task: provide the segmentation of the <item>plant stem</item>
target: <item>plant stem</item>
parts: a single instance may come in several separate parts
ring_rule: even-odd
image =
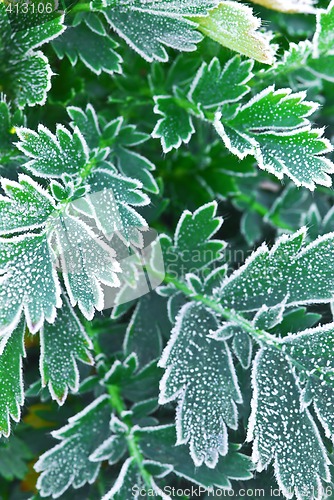
[[[108,392],[110,396],[111,405],[116,411],[119,416],[126,425],[127,425],[128,429],[125,434],[129,453],[134,460],[147,487],[149,488],[153,487],[151,481],[152,477],[150,473],[145,469],[144,462],[144,458],[142,454],[135,435],[133,433],[133,428],[134,426],[131,419],[132,418],[128,415],[123,416],[123,412],[126,411],[126,407],[122,398],[119,386],[115,385],[107,385]]]

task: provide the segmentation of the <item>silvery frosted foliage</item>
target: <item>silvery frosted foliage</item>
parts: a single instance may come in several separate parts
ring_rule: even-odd
[[[100,396],[82,411],[70,419],[68,424],[60,429],[52,433],[54,437],[61,441],[58,445],[41,456],[35,467],[38,472],[42,472],[38,480],[38,487],[41,495],[44,497],[52,496],[54,499],[60,497],[72,484],[74,488],[79,488],[86,483],[93,483],[95,480],[99,471],[100,463],[90,461],[89,457],[99,446],[103,441],[105,436],[108,432],[108,414],[110,417],[110,405],[107,396]]]
[[[253,65],[250,61],[240,62],[237,56],[228,61],[222,70],[218,60],[214,57],[209,64],[203,63],[193,78],[192,84],[173,86],[173,95],[154,95],[155,106],[154,111],[161,116],[152,132],[152,137],[161,139],[162,148],[165,153],[181,147],[182,143],[188,143],[195,132],[194,118],[212,123],[227,149],[241,160],[251,155],[255,158],[259,167],[282,179],[287,175],[298,186],[304,186],[314,191],[316,184],[331,186],[330,174],[334,172],[333,162],[325,156],[333,150],[330,141],[323,137],[324,129],[312,128],[309,118],[319,107],[317,103],[306,100],[306,91],[293,93],[290,88],[277,89],[272,85],[250,98],[243,104],[238,104],[250,90],[248,83],[253,77],[252,69]],[[308,70],[313,73],[321,72],[324,78],[329,79],[328,71],[317,66],[316,59],[311,59]],[[264,75],[284,72],[284,62],[279,62]],[[299,67],[303,65],[306,55],[298,60]]]
[[[4,0],[0,5],[0,498],[80,498],[93,500],[155,498],[240,496],[250,488],[268,499],[279,486],[281,495],[299,500],[318,500],[331,497],[334,432],[334,322],[334,238],[332,118],[334,70],[334,2],[330,0],[253,0],[253,9],[242,0]]]
[[[329,459],[316,424],[308,408],[312,402],[317,416],[328,437],[333,437],[333,421],[331,410],[333,399],[333,357],[332,353],[333,325],[330,324],[288,336],[278,342],[277,347],[263,347],[256,356],[253,369],[253,391],[252,412],[249,423],[248,440],[254,439],[253,458],[259,470],[265,469],[270,461],[274,460],[276,478],[280,487],[289,499],[295,494],[298,499],[321,498],[324,493],[321,479],[330,482]]]
[[[217,5],[217,0],[194,1],[185,1],[161,2],[154,0],[148,2],[140,0],[134,1],[123,0],[118,2],[106,0],[106,7],[103,11],[108,22],[120,37],[124,38],[127,43],[145,59],[150,62],[154,60],[163,61],[168,61],[168,54],[165,47],[170,47],[174,49],[185,51],[196,51],[196,44],[202,40],[201,34],[196,30],[197,24],[189,19],[192,16],[206,16],[209,9]]]
[[[11,430],[11,419],[18,423],[21,416],[21,407],[24,402],[24,393],[22,367],[23,362],[22,359],[25,355],[24,340],[25,324],[22,320],[13,332],[10,337],[7,335],[1,339],[0,350],[1,353],[0,358],[1,390],[0,401],[0,435],[8,437]]]
[[[199,24],[199,30],[205,35],[226,47],[265,64],[273,64],[275,57],[275,47],[270,44],[271,35],[260,30],[261,24],[261,20],[254,16],[252,8],[234,1],[220,1],[216,8],[212,9],[208,15],[202,19],[194,18]]]
[[[88,364],[93,364],[93,358],[89,350],[93,347],[91,341],[87,335],[70,305],[65,299],[62,308],[59,310],[56,321],[52,324],[46,323],[40,333],[41,354],[40,355],[40,368],[42,383],[43,387],[47,385],[53,398],[60,404],[64,403],[69,389],[74,392],[77,392],[79,385],[79,372],[77,364],[77,359]]]
[[[166,153],[181,146],[182,142],[187,144],[195,131],[192,116],[203,117],[204,110],[215,109],[221,105],[238,101],[250,90],[247,83],[252,77],[253,62],[249,61],[242,62],[238,55],[227,62],[222,69],[218,58],[213,58],[209,64],[203,63],[195,75],[187,96],[187,101],[182,95],[178,96],[178,88],[174,89],[174,96],[154,96],[155,103],[154,112],[162,116],[157,123],[152,133],[152,137],[161,139],[162,148]],[[184,106],[180,106],[180,98],[184,99]]]
[[[178,316],[168,344],[159,363],[166,371],[160,385],[160,403],[164,404],[177,398],[179,401],[176,418],[177,444],[183,444],[189,442],[191,455],[197,467],[204,463],[209,467],[214,468],[218,461],[219,454],[226,455],[228,449],[227,426],[235,429],[237,425],[237,412],[236,403],[242,403],[242,397],[239,389],[230,351],[225,342],[216,342],[207,336],[208,332],[216,330],[218,326],[215,316],[202,306],[190,302],[181,309]]]
[[[248,155],[253,155],[256,159],[260,168],[267,170],[282,179],[285,174],[292,179],[296,185],[307,187],[313,191],[315,184],[331,186],[331,179],[328,174],[333,173],[334,169],[333,163],[322,155],[332,151],[332,147],[329,141],[323,138],[323,129],[312,129],[308,117],[318,106],[314,103],[305,101],[306,93],[291,94],[291,89],[283,89],[275,90],[273,86],[267,88],[244,105],[236,109],[234,115],[225,121],[223,113],[217,112],[214,123],[217,131],[222,138],[227,148],[241,159]]]
[[[281,0],[251,0],[255,3],[271,9],[272,9],[288,13],[316,13],[316,0],[289,0],[285,1]]]
[[[253,311],[259,309],[264,304],[270,308],[282,303],[289,306],[295,306],[300,304],[321,303],[331,302],[333,295],[333,277],[332,273],[334,244],[333,233],[328,233],[309,244],[305,244],[306,228],[302,229],[292,235],[280,237],[270,251],[265,243],[254,252],[240,269],[225,279],[217,290],[217,295],[220,299],[222,305],[242,311]],[[314,286],[314,276],[317,276],[317,287]]]
[[[174,239],[166,235],[160,235],[159,240],[164,253],[165,267],[168,273],[174,276],[181,278],[188,273],[192,272],[195,273],[209,266],[214,262],[222,260],[224,256],[223,252],[226,246],[225,242],[217,239],[212,239],[221,226],[223,221],[222,217],[217,216],[217,203],[214,202],[204,205],[192,213],[189,211],[184,211],[178,222],[175,233]]]
[[[32,106],[45,103],[47,94],[51,86],[51,78],[53,74],[47,58],[38,48],[60,35],[65,29],[63,15],[56,13],[56,3],[50,1],[51,13],[42,12],[39,17],[39,24],[36,20],[30,9],[26,15],[19,11],[25,2],[18,0],[16,11],[11,2],[7,4],[1,2],[0,9],[0,36],[1,40],[0,59],[2,78],[5,83],[5,92],[14,98],[15,103],[22,108],[27,105]],[[37,8],[38,2],[34,0],[30,3]]]

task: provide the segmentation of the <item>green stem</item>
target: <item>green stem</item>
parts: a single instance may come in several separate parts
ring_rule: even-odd
[[[185,295],[193,300],[201,303],[217,313],[229,321],[240,327],[250,334],[255,341],[260,344],[266,343],[272,345],[279,344],[274,336],[265,331],[255,327],[251,322],[233,310],[227,309],[222,306],[217,302],[201,294],[194,295],[194,292],[184,283],[179,281],[166,273],[163,280],[166,284],[172,284]]]
[[[227,309],[220,305],[218,302],[200,294],[196,294],[184,283],[179,281],[171,276],[167,274],[159,277],[167,284],[172,284],[185,295],[193,300],[201,303],[215,312],[227,320],[238,326],[249,334],[253,339],[257,343],[262,347],[264,345],[270,346],[282,352],[283,352],[284,345],[277,338],[266,331],[256,327],[248,320],[234,310]],[[291,364],[304,373],[309,370],[286,352],[283,354],[288,357]],[[311,374],[310,378],[318,379],[318,376]],[[320,367],[316,370],[319,374],[323,374]],[[155,272],[151,268],[149,272]]]
[[[150,488],[152,487],[151,478],[152,480],[151,474],[145,469],[144,462],[144,458],[142,454],[136,438],[132,432],[133,428],[133,424],[130,416],[128,415],[124,416],[122,412],[126,411],[126,407],[122,398],[119,386],[115,385],[108,385],[107,387],[110,398],[111,405],[116,411],[119,416],[126,425],[127,425],[128,429],[125,435],[130,456],[133,458],[147,487]]]

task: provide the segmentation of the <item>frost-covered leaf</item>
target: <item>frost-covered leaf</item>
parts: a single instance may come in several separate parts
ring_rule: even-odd
[[[11,2],[0,4],[0,28],[1,36],[0,63],[2,80],[5,84],[5,90],[15,101],[19,107],[23,107],[27,104],[31,106],[45,103],[47,93],[51,86],[51,80],[52,72],[47,59],[41,51],[34,50],[50,40],[58,36],[64,31],[63,16],[50,14],[43,19],[43,12],[40,16],[40,24],[36,23],[32,14],[32,7],[28,8],[28,13],[25,17],[20,10],[24,8],[24,1],[18,0],[16,9]],[[34,1],[30,3],[37,9],[38,2]],[[12,12],[8,12],[8,5],[12,7]]]
[[[187,109],[185,109],[178,104],[177,99],[171,96],[155,96],[154,99],[155,103],[154,112],[163,116],[158,121],[151,134],[153,138],[161,139],[161,142],[164,153],[171,151],[174,147],[176,149],[180,147],[182,143],[186,144],[190,141],[191,137],[195,131],[192,121]]]
[[[111,2],[112,7],[103,8],[104,14],[111,27],[136,51],[145,59],[150,62],[154,61],[168,61],[168,55],[165,47],[187,52],[196,50],[196,44],[203,39],[201,35],[196,29],[197,24],[189,19],[189,16],[205,16],[208,10],[217,4],[217,0],[193,1],[188,0],[181,2],[160,2],[156,0],[138,0],[134,1],[123,1],[116,4]]]
[[[8,336],[2,339],[1,345],[0,366],[0,435],[9,436],[11,428],[10,420],[12,419],[16,422],[20,421],[21,411],[21,407],[24,403],[24,394],[22,368],[22,359],[25,355],[24,342],[25,324],[22,319],[13,332]]]
[[[133,148],[142,144],[148,140],[150,136],[139,131],[136,126],[124,123],[123,117],[119,117],[114,120],[107,122],[97,115],[94,109],[91,105],[87,105],[85,110],[71,106],[66,109],[72,120],[71,124],[72,128],[78,127],[82,133],[89,146],[94,149],[100,146],[109,148],[109,154],[105,159],[112,165],[116,167],[124,176],[139,180],[143,185],[143,189],[153,193],[158,193],[158,186],[151,172],[156,168],[151,161],[132,149]]]
[[[203,268],[207,268],[212,262],[221,260],[223,257],[223,251],[227,245],[222,240],[209,239],[220,229],[222,222],[222,218],[216,216],[217,204],[215,201],[202,206],[192,213],[186,210],[180,218],[175,232],[174,243],[170,237],[162,234],[159,240],[164,252],[165,266],[166,270],[174,275],[177,273],[180,277],[190,272],[195,273]]]
[[[334,35],[333,31],[334,23],[334,1],[332,0],[329,4],[326,10],[319,9],[317,15],[317,27],[313,42],[314,53],[315,57],[319,57],[319,55],[323,52],[328,55],[334,53]]]
[[[315,13],[317,10],[315,6],[316,0],[251,0],[252,2],[271,9],[276,10],[283,12],[290,13],[301,13],[306,14]]]
[[[211,468],[215,467],[220,455],[226,455],[228,451],[227,432],[227,426],[237,429],[237,410],[236,403],[241,403],[242,399],[229,348],[225,342],[218,342],[207,337],[208,332],[217,330],[218,324],[215,316],[203,306],[192,302],[183,306],[179,314],[169,342],[158,365],[166,369],[160,385],[160,405],[178,399],[178,406],[176,419],[177,439],[177,444],[190,444],[190,453],[195,465],[199,466],[204,463]]]
[[[72,133],[61,125],[56,126],[56,134],[51,133],[46,127],[39,125],[37,132],[24,128],[18,129],[18,134],[21,140],[17,145],[19,149],[32,159],[24,165],[37,176],[54,178],[62,177],[63,181],[67,176],[68,183],[72,185],[72,198],[75,193],[75,187],[82,188],[79,198],[84,198],[75,202],[71,207],[88,216],[95,218],[98,229],[104,233],[109,239],[117,231],[126,242],[141,246],[143,242],[142,231],[147,225],[145,219],[132,207],[146,206],[150,200],[141,190],[142,186],[141,182],[117,173],[116,169],[110,164],[103,162],[104,168],[99,168],[99,163],[96,158],[96,150],[90,151],[84,138],[76,125]],[[71,109],[88,133],[98,133],[99,128],[94,111],[90,108],[90,117],[82,113],[77,108]],[[146,177],[150,189],[155,189],[156,185],[150,177],[149,170],[154,166],[150,164],[143,167],[144,157],[139,157],[140,166],[146,169],[142,176]],[[124,143],[128,142],[131,147],[131,137],[136,134],[131,128],[131,133],[125,126]],[[124,164],[131,154],[124,149]],[[62,190],[61,184],[57,184],[57,193]],[[102,150],[102,160],[104,160],[106,151]],[[52,186],[55,195],[55,181]],[[72,181],[69,176],[74,176]],[[89,195],[85,196],[89,190]]]
[[[17,132],[20,141],[16,146],[27,156],[32,158],[29,162],[25,163],[25,167],[39,177],[48,177],[55,178],[60,177],[64,174],[71,175],[79,174],[88,162],[88,147],[79,130],[75,129],[72,135],[63,125],[57,125],[56,134],[51,133],[45,126],[39,124],[37,132],[23,127],[18,129]]]
[[[262,22],[253,15],[253,11],[249,6],[233,1],[223,1],[215,8],[210,11],[208,17],[198,18],[191,18],[200,25],[198,29],[205,35],[211,38],[226,47],[263,63],[268,64],[273,64],[275,51],[270,44],[270,40],[268,36],[258,31]]]
[[[88,320],[93,318],[95,309],[102,310],[104,306],[102,284],[111,287],[117,287],[121,284],[117,274],[121,272],[121,266],[116,259],[116,252],[96,235],[82,220],[67,214],[63,214],[55,219],[53,230],[55,234],[57,251],[60,258],[61,266],[67,292],[72,306],[77,305]]]
[[[5,164],[10,160],[13,155],[13,141],[15,132],[14,121],[21,121],[21,115],[19,117],[17,112],[13,113],[10,106],[6,101],[3,96],[0,100],[0,162],[1,166]]]
[[[283,341],[284,351],[288,358],[299,364],[298,367],[302,367],[298,371],[299,382],[305,386],[301,398],[301,403],[303,408],[313,403],[317,415],[328,437],[334,440],[334,418],[332,410],[334,399],[333,372],[334,364],[334,359],[332,346],[334,338],[334,328],[333,323],[286,336]]]
[[[64,34],[51,44],[60,60],[66,55],[74,67],[79,59],[92,71],[98,75],[104,72],[110,74],[117,73],[121,73],[121,66],[122,58],[114,50],[118,46],[106,32],[102,34],[92,30],[84,21],[78,25],[67,28]]]
[[[329,461],[317,427],[308,409],[301,407],[300,396],[300,388],[294,376],[288,360],[277,348],[265,347],[259,351],[254,362],[253,377],[253,391],[252,410],[248,432],[248,440],[254,439],[253,452],[253,459],[259,471],[264,470],[273,459],[274,463],[275,476],[282,491],[287,498],[292,498],[294,493],[299,500],[305,500],[311,498],[322,498],[323,492],[320,480],[330,481],[329,466]]]
[[[88,181],[92,192],[89,197],[89,201],[93,208],[94,212],[94,217],[98,227],[106,236],[109,240],[116,232],[128,246],[131,244],[138,247],[143,247],[143,238],[142,231],[147,230],[147,224],[145,220],[133,207],[140,207],[149,204],[150,200],[148,196],[141,191],[142,185],[140,182],[103,169],[97,169],[89,176]]]
[[[139,440],[140,448],[145,456],[161,464],[170,464],[172,471],[178,476],[190,480],[196,484],[209,488],[215,486],[218,488],[227,488],[231,487],[230,479],[246,480],[252,477],[251,471],[252,465],[250,458],[244,455],[239,452],[240,446],[229,442],[229,452],[223,457],[219,457],[218,463],[214,469],[208,468],[205,464],[198,468],[194,464],[190,458],[187,448],[184,446],[175,447],[176,430],[174,425],[165,425],[138,429],[135,433]]]
[[[334,173],[334,164],[323,155],[333,150],[329,141],[323,138],[323,129],[311,129],[308,117],[317,108],[317,104],[305,101],[305,92],[292,94],[290,89],[274,90],[274,87],[268,87],[247,103],[237,109],[235,115],[226,120],[223,113],[217,112],[215,120],[215,128],[229,150],[241,159],[250,154],[254,156],[258,162],[259,167],[272,173],[280,179],[285,175],[289,177],[299,186],[304,186],[313,190],[316,183],[327,186],[331,186],[331,178],[326,174]]]
[[[211,60],[210,64],[203,63],[197,73],[189,91],[188,98],[193,101],[199,104],[205,109],[219,106],[229,102],[235,102],[241,99],[244,95],[248,93],[250,89],[247,83],[253,76],[251,71],[253,67],[253,61],[241,61],[240,56],[235,56],[228,61],[222,69],[219,61],[216,57]]]
[[[242,330],[238,330],[233,336],[232,345],[234,353],[240,362],[242,367],[246,370],[250,365],[252,357],[252,342],[248,334]]]
[[[285,301],[288,306],[294,305],[330,302],[333,297],[334,237],[333,233],[322,236],[310,244],[305,244],[306,228],[302,229],[290,236],[282,235],[270,251],[265,243],[250,256],[242,267],[231,275],[222,283],[218,294],[221,298],[221,304],[241,311],[260,309],[264,304],[270,308]]]
[[[142,482],[140,474],[137,466],[133,457],[129,457],[123,464],[121,470],[117,479],[112,488],[101,500],[122,500],[126,498],[132,498],[135,500],[139,499],[139,492],[142,486]],[[134,493],[134,489],[138,491],[138,494]]]
[[[0,233],[1,235],[19,232],[26,230],[31,230],[43,226],[55,210],[55,203],[51,196],[40,186],[29,177],[23,174],[19,174],[19,182],[12,181],[7,179],[2,179],[1,184],[6,196],[0,195],[0,211],[1,215],[0,224]]]
[[[37,486],[41,495],[58,498],[71,486],[77,489],[85,484],[94,482],[100,469],[100,463],[90,461],[89,457],[102,443],[108,433],[111,407],[107,396],[100,396],[82,411],[69,419],[69,424],[52,433],[53,437],[62,441],[41,456],[35,466],[36,471],[41,473],[38,479]]]
[[[110,422],[110,427],[113,433],[113,434],[104,441],[92,454],[89,458],[92,462],[100,462],[108,459],[108,464],[114,464],[118,462],[125,454],[127,450],[126,434],[128,431],[128,427],[121,421],[117,417],[113,416]]]
[[[33,333],[39,330],[45,319],[52,323],[56,316],[56,307],[62,306],[60,297],[61,291],[45,234],[37,235],[29,234],[9,239],[0,239],[0,325],[2,332],[8,331],[16,325],[23,309],[25,314],[29,330]]]
[[[74,312],[66,299],[62,307],[58,312],[57,318],[53,324],[46,323],[40,333],[41,354],[40,361],[40,367],[42,382],[42,387],[48,385],[52,398],[56,400],[59,404],[64,404],[69,389],[77,393],[79,386],[79,373],[77,365],[77,359],[88,364],[93,364],[93,359],[88,349],[92,349],[92,342],[88,337]]]

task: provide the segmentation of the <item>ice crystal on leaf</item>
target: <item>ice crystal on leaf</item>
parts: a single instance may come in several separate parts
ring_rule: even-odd
[[[77,359],[88,364],[93,364],[93,358],[89,351],[93,347],[91,342],[67,300],[64,300],[63,306],[58,312],[56,321],[52,324],[45,323],[40,333],[41,352],[40,359],[40,368],[43,387],[48,385],[52,397],[60,404],[64,403],[69,388],[75,393],[79,387],[79,371],[77,365]]]
[[[168,54],[165,47],[169,47],[182,51],[196,51],[196,44],[202,40],[202,35],[196,30],[197,24],[189,19],[190,16],[206,16],[208,10],[217,4],[217,0],[193,1],[183,1],[161,2],[154,0],[148,2],[143,0],[131,1],[124,0],[116,4],[107,1],[107,8],[103,12],[109,24],[116,32],[122,38],[147,61],[168,61]]]
[[[310,499],[310,490],[312,498],[321,498],[323,491],[321,480],[329,481],[330,477],[328,465],[330,463],[318,429],[309,411],[301,406],[300,395],[301,390],[295,378],[287,357],[274,348],[266,347],[259,351],[254,362],[253,377],[253,388],[254,392],[248,434],[248,440],[254,439],[253,452],[253,458],[259,471],[267,467],[271,460],[274,460],[275,475],[279,485],[287,498],[292,498],[295,492],[297,499]],[[300,349],[303,345],[303,334],[299,334],[296,338],[296,346],[301,341]]]
[[[306,229],[305,228],[292,235],[279,238],[271,250],[264,244],[256,251],[248,259],[242,267],[223,281],[217,293],[220,297],[221,303],[229,307],[242,311],[258,310],[264,304],[269,307],[275,306],[283,302],[288,306],[313,303],[328,302],[332,301],[333,287],[332,267],[334,263],[333,259],[334,235],[330,233],[320,237],[310,244],[305,244]],[[317,276],[317,287],[314,286],[314,276]]]
[[[270,40],[269,36],[259,31],[262,21],[253,15],[253,11],[249,6],[233,1],[221,1],[218,6],[210,11],[208,16],[202,18],[193,18],[199,25],[199,30],[207,36],[227,47],[249,57],[266,64],[273,64],[274,60],[275,50],[270,44]]]
[[[22,359],[25,355],[24,342],[25,324],[23,320],[19,324],[9,337],[5,336],[1,341],[0,350],[0,375],[1,373],[0,381],[1,388],[0,395],[0,435],[9,436],[11,428],[10,423],[10,417],[16,422],[20,421],[21,411],[21,407],[24,402],[24,393],[22,367]]]
[[[42,472],[38,480],[38,489],[43,497],[51,496],[58,499],[72,484],[74,488],[79,488],[85,484],[94,482],[100,469],[100,463],[89,460],[90,455],[99,447],[108,431],[110,416],[110,408],[107,396],[100,396],[81,412],[69,419],[69,424],[52,433],[53,437],[61,441],[59,444],[41,456],[35,466],[36,471]]]
[[[227,438],[227,426],[235,429],[237,425],[237,412],[236,403],[242,403],[242,398],[238,385],[230,351],[226,343],[209,339],[207,335],[210,330],[215,330],[219,327],[215,316],[209,311],[195,303],[189,303],[180,310],[171,337],[159,363],[166,371],[160,386],[160,404],[179,399],[176,421],[177,425],[177,444],[190,443],[190,452],[195,464],[199,467],[203,462],[208,466],[214,468],[217,463],[219,454],[226,455],[228,449]]]
[[[32,9],[29,10],[28,15],[24,16],[20,11],[25,2],[18,0],[17,12],[13,6],[12,12],[8,12],[8,4],[2,2],[0,6],[0,36],[1,40],[0,59],[0,74],[5,83],[5,90],[14,100],[19,107],[32,106],[45,103],[47,93],[50,89],[52,72],[47,59],[41,51],[36,49],[58,36],[64,31],[63,16],[51,13],[50,15],[40,14],[38,24],[32,13]],[[38,2],[35,0],[30,3],[37,9]]]
[[[330,142],[322,137],[323,129],[312,129],[307,118],[318,106],[314,103],[305,101],[305,93],[292,94],[290,89],[284,89],[274,90],[274,87],[268,87],[245,105],[238,108],[234,116],[224,120],[224,113],[218,112],[215,119],[215,126],[218,133],[222,138],[227,148],[241,159],[250,154],[256,157],[259,167],[272,173],[281,179],[286,175],[292,179],[296,185],[307,187],[313,191],[316,183],[327,186],[331,186],[331,178],[327,175],[334,172],[334,164],[322,155],[333,151]]]

